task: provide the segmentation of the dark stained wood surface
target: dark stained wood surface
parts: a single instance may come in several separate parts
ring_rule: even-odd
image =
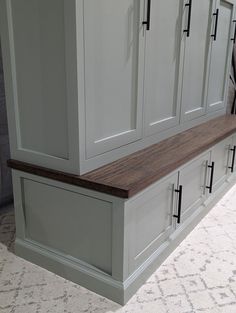
[[[25,163],[15,160],[9,160],[8,164],[11,168],[78,186],[83,187],[101,192],[123,198],[129,198],[140,192],[149,186],[208,149],[217,143],[236,132],[236,115],[224,115],[176,135],[142,150],[125,157],[86,174],[79,176],[53,170]]]

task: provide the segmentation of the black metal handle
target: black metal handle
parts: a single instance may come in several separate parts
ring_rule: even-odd
[[[205,187],[208,189],[209,189],[209,193],[212,193],[213,185],[214,174],[215,162],[212,162],[212,165],[208,165],[208,169],[209,168],[211,169],[210,184],[211,185]]]
[[[187,33],[187,37],[191,36],[190,35],[191,24],[192,8],[192,0],[189,0],[189,3],[187,3],[186,2],[185,7],[188,7],[189,8],[188,15],[187,29],[183,30],[185,31],[182,32]]]
[[[217,38],[218,24],[219,14],[219,10],[218,8],[214,14],[213,12],[213,16],[217,17],[215,19],[215,25],[214,34],[210,36],[214,38],[213,39],[215,42]]]
[[[234,147],[229,150],[232,151],[233,151],[232,162],[231,166],[227,168],[231,169],[231,173],[235,172],[234,171],[235,160],[236,152],[236,146],[234,146]]]
[[[180,184],[179,189],[175,189],[175,192],[179,194],[178,203],[178,211],[177,215],[173,215],[173,217],[177,218],[177,223],[180,224],[181,220],[181,214],[182,206],[182,202],[183,186],[181,185]]]
[[[233,39],[232,37],[231,40],[231,42],[232,40],[235,45],[236,39],[236,20],[231,21],[235,24],[234,35]]]
[[[144,25],[146,25],[146,30],[149,31],[150,29],[151,12],[151,0],[148,0],[147,5],[147,20],[142,23]]]

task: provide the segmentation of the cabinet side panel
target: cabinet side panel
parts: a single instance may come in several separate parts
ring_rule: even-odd
[[[111,243],[112,237],[112,203],[53,186],[22,178],[23,203],[23,207],[25,219],[25,230],[26,238],[70,257],[87,263],[111,275],[112,251]]]
[[[12,64],[15,75],[15,88],[14,92],[16,109],[16,114],[19,121],[19,127],[18,132],[20,148],[57,157],[64,159],[68,159],[68,131],[67,108],[66,75],[65,36],[64,0],[10,0],[8,7],[8,18],[11,30],[10,35],[12,59],[16,65]]]

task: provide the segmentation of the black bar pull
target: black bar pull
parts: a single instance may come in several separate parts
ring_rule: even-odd
[[[150,29],[151,12],[151,0],[146,0],[148,1],[147,4],[147,20],[142,23],[144,25],[146,25],[146,30],[149,31]]]
[[[189,0],[189,2],[185,4],[186,5],[184,6],[189,8],[188,15],[187,29],[186,29],[182,32],[187,33],[187,37],[191,36],[190,35],[191,24],[192,8],[192,0]]]
[[[236,146],[235,146],[229,150],[233,152],[232,161],[232,162],[231,166],[228,167],[231,171],[232,174],[234,171],[235,160],[236,152]]]
[[[179,194],[178,203],[178,211],[177,215],[173,215],[173,217],[177,218],[177,223],[180,224],[181,222],[181,218],[182,202],[183,186],[181,185],[180,184],[179,189],[175,189],[175,192]]]
[[[208,169],[209,168],[211,169],[210,184],[211,185],[205,187],[208,189],[209,189],[209,193],[212,193],[213,185],[214,174],[215,162],[212,162],[212,165],[208,165]]]
[[[231,42],[232,40],[235,45],[236,39],[236,20],[231,21],[235,24],[234,32],[234,36],[235,37],[231,38]]]
[[[213,16],[215,16],[215,25],[214,34],[210,36],[214,38],[213,39],[215,42],[217,38],[218,24],[219,14],[219,10],[218,8],[214,14],[213,12]]]

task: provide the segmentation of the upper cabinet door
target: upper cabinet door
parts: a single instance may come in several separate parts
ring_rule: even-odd
[[[182,1],[176,0],[155,0],[151,2],[150,13],[150,29],[146,31],[145,75],[144,95],[145,113],[145,127],[146,135],[150,135],[159,131],[161,131],[179,124],[180,110],[180,102],[178,89],[179,85],[180,50],[182,15]]]
[[[185,18],[183,22],[183,27],[184,35],[183,40],[185,44],[185,50],[184,71],[182,95],[182,116],[184,121],[193,119],[205,114],[206,108],[205,90],[209,55],[210,34],[211,30],[213,8],[214,4],[214,0],[184,0],[185,12]]]
[[[84,56],[85,60],[84,65],[85,75],[85,115],[86,157],[90,158],[140,139],[142,135],[142,112],[143,90],[144,37],[143,33],[142,20],[139,13],[144,10],[143,5],[144,1],[136,0],[85,0],[83,5],[84,11]]]
[[[214,22],[212,31],[211,42],[211,59],[209,75],[208,92],[207,103],[208,107],[208,111],[218,110],[224,107],[226,102],[226,90],[228,79],[228,73],[230,61],[231,60],[232,44],[231,36],[233,37],[232,31],[233,17],[233,10],[234,6],[231,1],[222,1],[217,0],[217,4],[216,9],[214,13]]]

